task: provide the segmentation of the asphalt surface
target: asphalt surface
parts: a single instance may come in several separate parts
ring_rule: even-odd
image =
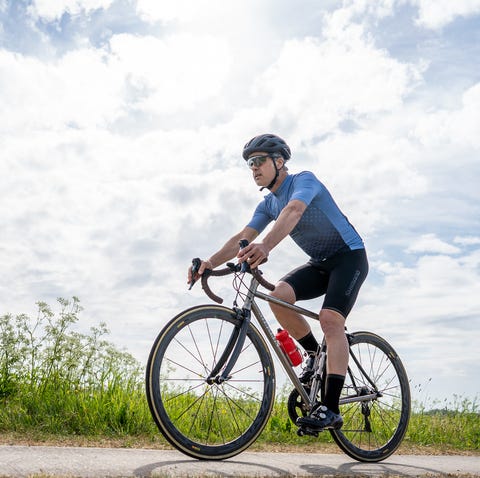
[[[5,446],[0,446],[0,477],[31,477],[35,475],[62,477],[185,477],[258,477],[369,476],[373,477],[400,476],[460,476],[464,475],[480,477],[480,456],[432,456],[394,455],[382,462],[373,464],[357,462],[342,454],[259,453],[247,452],[225,461],[198,461],[172,450],[123,449],[31,446]]]

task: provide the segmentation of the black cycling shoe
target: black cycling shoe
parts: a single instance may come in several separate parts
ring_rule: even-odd
[[[343,424],[343,419],[341,415],[333,412],[325,406],[320,404],[318,407],[313,410],[309,416],[297,418],[296,425],[307,428],[311,431],[319,431],[327,429],[332,429],[337,430],[341,428]]]
[[[299,377],[299,381],[304,384],[305,384],[309,383],[315,372],[313,366],[314,368],[315,355],[313,354],[308,356],[305,366],[302,372]]]

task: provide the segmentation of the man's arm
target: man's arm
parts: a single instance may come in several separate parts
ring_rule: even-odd
[[[237,255],[239,248],[239,243],[240,239],[246,239],[250,242],[254,240],[258,236],[258,232],[253,228],[246,226],[243,230],[229,239],[220,250],[215,253],[208,259],[204,261],[202,260],[198,273],[195,278],[196,281],[200,275],[202,275],[206,268],[213,269],[221,265],[235,257]],[[191,266],[188,271],[188,283],[191,283],[192,279]]]
[[[239,243],[240,239],[246,239],[250,242],[254,240],[258,236],[258,232],[254,229],[250,227],[246,226],[242,231],[230,238],[220,250],[214,254],[205,262],[210,263],[208,267],[213,269],[233,258],[236,256],[239,250]],[[200,274],[204,271],[200,268]]]
[[[302,200],[292,200],[287,204],[278,217],[269,233],[265,237],[262,242],[256,243],[252,243],[245,248],[239,251],[237,256],[241,262],[247,261],[252,268],[258,267],[262,262],[268,258],[269,252],[285,238],[294,228],[302,216],[307,206]]]

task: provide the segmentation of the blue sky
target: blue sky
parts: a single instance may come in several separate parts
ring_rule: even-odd
[[[312,170],[328,186],[339,205],[365,239],[372,269],[348,323],[350,330],[370,329],[388,338],[404,359],[416,399],[451,400],[454,394],[472,398],[480,395],[479,353],[474,341],[480,331],[480,127],[480,0],[302,1],[302,9],[294,1],[212,0],[60,0],[0,1],[0,192],[1,265],[0,313],[35,313],[35,301],[54,303],[56,297],[79,296],[85,309],[79,327],[85,330],[101,321],[106,322],[116,343],[144,361],[155,336],[165,322],[182,308],[205,301],[199,288],[187,293],[184,276],[191,257],[207,257],[246,223],[261,197],[241,159],[242,144],[260,132],[273,132],[285,137],[294,152],[289,171]],[[273,281],[307,259],[288,238],[273,251],[264,273]],[[217,285],[229,301],[227,282]],[[311,308],[320,308],[320,300],[311,302]]]

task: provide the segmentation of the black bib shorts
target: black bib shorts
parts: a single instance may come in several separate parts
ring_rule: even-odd
[[[338,253],[329,258],[319,262],[310,261],[306,264],[295,269],[284,276],[281,280],[287,283],[293,288],[297,300],[307,300],[319,297],[325,294],[322,309],[330,309],[339,313],[346,319],[356,300],[360,288],[368,273],[368,261],[365,249],[358,249]]]

